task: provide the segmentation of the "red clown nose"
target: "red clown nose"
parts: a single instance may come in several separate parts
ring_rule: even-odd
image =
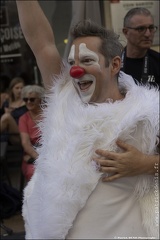
[[[82,68],[78,66],[73,66],[70,70],[70,76],[74,78],[79,78],[83,76],[85,74],[85,70]]]

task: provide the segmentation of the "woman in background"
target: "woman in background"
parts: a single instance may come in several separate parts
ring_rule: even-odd
[[[24,155],[22,165],[22,171],[27,181],[29,181],[32,176],[34,172],[34,162],[38,156],[38,152],[37,154],[35,147],[39,146],[40,133],[37,124],[41,119],[41,115],[42,111],[41,105],[44,97],[44,88],[40,86],[34,85],[29,85],[25,87],[24,87],[22,91],[22,96],[28,110],[24,115],[20,117],[19,122],[19,130],[21,139],[21,143],[24,151]]]
[[[1,141],[9,140],[9,143],[14,144],[20,143],[20,140],[18,128],[18,124],[20,116],[22,116],[27,110],[25,103],[21,97],[21,93],[23,88],[25,84],[23,79],[19,77],[16,77],[12,79],[9,85],[9,91],[8,89],[9,97],[3,104],[2,108],[4,112],[4,113],[1,117],[1,123],[0,127],[1,137]]]

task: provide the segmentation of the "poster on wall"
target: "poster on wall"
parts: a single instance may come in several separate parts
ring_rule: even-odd
[[[12,23],[10,20],[8,8],[5,4],[4,6],[1,6],[0,13],[0,18],[1,22],[0,29],[0,39],[1,43],[0,50],[0,55],[1,63],[11,62],[16,61],[14,60],[22,56],[21,51],[22,43],[22,39],[24,39],[22,31],[19,25],[16,24],[12,25],[13,20],[12,18]]]
[[[110,3],[111,22],[112,27],[115,32],[120,35],[120,39],[123,45],[126,45],[126,40],[122,32],[123,25],[123,21],[124,17],[128,11],[132,8],[139,7],[143,7],[148,9],[154,17],[154,23],[158,28],[159,29],[159,1],[152,0],[154,1],[148,0],[144,1],[138,0],[137,1],[131,0],[130,1],[124,0],[111,0]],[[159,45],[159,32],[158,30],[155,34],[153,45]]]
[[[0,66],[1,70],[0,75],[7,75],[10,79],[16,76],[21,76],[25,78],[26,84],[34,83],[38,84],[42,84],[42,79],[36,61],[35,57],[25,39],[21,29],[17,10],[16,1],[10,0],[0,0]],[[43,10],[51,25],[54,24],[55,39],[56,43],[59,53],[63,56],[66,45],[64,41],[68,35],[70,25],[72,9],[72,0],[65,1],[61,1],[39,0],[39,4],[40,4]]]
[[[38,81],[35,74],[35,69],[36,65],[35,58],[28,45],[25,39],[20,26],[18,15],[16,4],[16,2],[11,0],[1,0],[0,11],[0,67],[1,69],[0,76],[7,76],[11,79],[17,76],[23,77],[26,83],[27,84],[36,83],[40,83],[39,77]],[[37,75],[37,70],[36,73]]]

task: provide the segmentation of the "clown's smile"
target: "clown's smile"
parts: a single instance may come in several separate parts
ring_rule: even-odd
[[[89,102],[95,90],[96,82],[96,80],[94,76],[89,74],[85,74],[84,76],[79,79],[74,79],[72,80],[75,87],[83,102]]]
[[[78,84],[81,91],[87,91],[90,87],[92,85],[93,81],[78,81]]]

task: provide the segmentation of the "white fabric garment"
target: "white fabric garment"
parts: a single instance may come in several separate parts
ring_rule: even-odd
[[[143,176],[119,180],[112,184],[102,184],[99,180],[102,174],[97,171],[93,163],[92,159],[95,155],[95,150],[98,148],[106,149],[112,151],[121,151],[115,144],[116,139],[119,138],[136,147],[141,151],[148,154],[156,154],[156,143],[159,125],[158,121],[159,117],[158,110],[159,106],[158,91],[154,89],[148,90],[147,87],[140,87],[136,85],[131,77],[123,73],[119,79],[121,89],[127,92],[124,100],[93,105],[83,104],[79,98],[67,73],[65,71],[59,78],[51,91],[47,101],[48,107],[43,110],[44,121],[40,125],[42,133],[42,146],[39,151],[35,173],[25,189],[24,195],[23,214],[25,222],[26,234],[26,239],[66,239],[69,230],[75,239],[82,236],[86,239],[92,239],[92,229],[97,223],[96,235],[99,239],[107,234],[106,238],[118,234],[123,237],[137,234],[135,229],[142,219],[143,230],[139,224],[139,232],[140,236],[157,236],[157,230],[154,223],[154,219],[155,215],[154,210],[153,176]],[[111,222],[112,226],[109,233],[105,231],[101,234],[102,228],[98,226],[104,222],[99,219],[97,210],[93,209],[94,204],[99,207],[99,212],[103,211],[104,205],[101,206],[102,200],[102,196],[96,196],[103,193],[106,204],[105,213],[102,217],[107,218],[104,227]],[[114,226],[115,214],[120,208],[115,226],[118,226],[118,221],[122,225],[126,223],[124,214],[128,214],[129,224],[126,234],[123,228],[114,232]],[[92,223],[88,223],[86,216],[87,210],[92,218]],[[86,231],[82,232],[83,226],[83,218],[86,224]],[[116,193],[117,189],[122,197],[118,198]],[[114,210],[112,215],[109,213],[111,209]],[[134,211],[133,221],[131,216]],[[126,205],[124,206],[124,197]],[[99,206],[97,201],[100,201]]]
[[[84,208],[79,212],[73,225],[73,229],[70,230],[67,239],[88,239],[86,238],[95,239],[118,239],[121,237],[142,237],[146,239],[147,235],[145,230],[142,224],[142,219],[140,207],[139,203],[133,194],[134,188],[137,179],[135,176],[130,178],[123,178],[113,182],[109,183],[104,183],[100,180],[96,188],[91,195],[88,200]]]

